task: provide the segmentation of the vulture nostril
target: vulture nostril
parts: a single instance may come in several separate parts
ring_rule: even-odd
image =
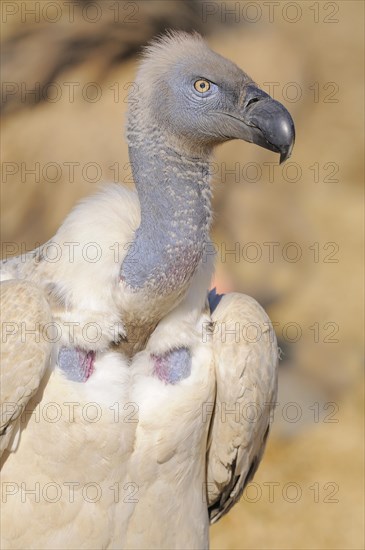
[[[257,97],[251,99],[247,102],[246,107],[247,108],[252,104],[257,102],[261,99]]]

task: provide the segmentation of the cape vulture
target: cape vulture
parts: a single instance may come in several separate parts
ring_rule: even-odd
[[[1,442],[2,458],[2,548],[45,549],[168,548],[201,549],[209,546],[208,528],[234,505],[258,467],[268,434],[277,385],[277,343],[268,316],[253,298],[235,293],[222,296],[208,291],[214,265],[209,233],[212,218],[209,164],[214,146],[231,139],[243,139],[279,153],[281,162],[289,157],[294,143],[294,124],[286,109],[257,87],[248,75],[234,64],[209,49],[200,36],[175,31],[155,41],[145,50],[129,100],[127,136],[136,192],[119,185],[111,185],[76,206],[50,241],[24,256],[2,262]]]

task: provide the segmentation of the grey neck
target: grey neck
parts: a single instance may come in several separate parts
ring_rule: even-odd
[[[121,277],[134,292],[143,289],[161,295],[165,295],[184,287],[194,273],[202,257],[204,246],[208,238],[211,219],[211,194],[209,180],[209,158],[201,156],[194,159],[173,147],[158,128],[141,124],[138,112],[129,117],[128,133],[129,153],[132,170],[141,208],[141,223],[135,234],[135,239],[128,252],[121,268]]]

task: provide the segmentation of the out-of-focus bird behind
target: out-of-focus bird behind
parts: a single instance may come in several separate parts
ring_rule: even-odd
[[[275,154],[238,141],[221,146],[212,165],[216,217],[213,239],[217,254],[217,290],[236,290],[253,296],[266,308],[273,322],[282,352],[274,430],[261,468],[238,505],[212,529],[212,548],[261,549],[356,549],[364,547],[363,461],[364,457],[363,404],[363,255],[361,238],[363,219],[363,29],[364,3],[355,1],[315,2],[111,1],[2,1],[2,128],[1,237],[3,258],[29,250],[50,238],[77,200],[92,193],[104,180],[133,185],[124,134],[128,93],[132,92],[137,56],[147,41],[168,28],[201,32],[213,49],[234,61],[271,95],[286,105],[296,122],[297,140],[291,159],[279,167]]]

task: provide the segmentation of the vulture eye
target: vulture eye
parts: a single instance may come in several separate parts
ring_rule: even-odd
[[[194,84],[194,89],[201,93],[207,92],[210,88],[210,82],[204,79],[198,79]]]

